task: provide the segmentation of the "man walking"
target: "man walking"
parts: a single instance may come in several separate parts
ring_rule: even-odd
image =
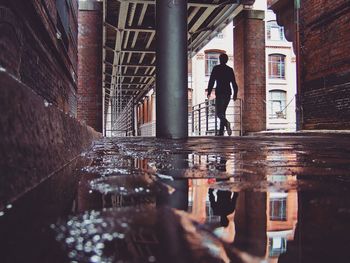
[[[232,129],[231,131],[230,122],[226,118],[226,110],[228,105],[230,101],[231,94],[231,82],[234,93],[233,98],[234,102],[237,98],[238,92],[238,87],[235,80],[234,72],[232,68],[226,65],[229,57],[225,54],[221,54],[219,57],[220,64],[215,66],[212,71],[209,81],[208,86],[208,91],[207,96],[209,100],[210,95],[216,80],[216,92],[215,90],[216,98],[216,112],[217,116],[220,120],[220,127],[218,135],[223,137],[224,133],[224,129],[226,126],[226,130],[229,136],[232,134]]]

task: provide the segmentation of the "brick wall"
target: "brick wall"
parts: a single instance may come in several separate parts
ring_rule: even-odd
[[[77,112],[77,27],[77,0],[0,0],[0,139],[0,211],[8,203],[15,200],[38,185],[56,171],[75,158],[90,146],[93,140],[100,137],[99,133],[77,121],[75,117]],[[59,13],[56,4],[61,4],[61,9]]]
[[[265,93],[266,88],[265,63],[265,36],[264,15],[264,11],[250,10],[244,10],[236,18],[234,22],[235,27],[234,32],[234,56],[235,74],[237,82],[239,88],[238,97],[243,99],[243,129],[244,133],[249,132],[261,131],[266,129],[266,116]]]
[[[350,129],[350,51],[350,2],[347,0],[336,0],[332,1],[316,0],[302,1],[300,13],[301,47],[301,92],[303,112],[303,129]]]
[[[77,23],[77,10],[73,7],[77,4],[72,0],[68,1],[67,10],[69,26],[67,32],[61,32],[61,36],[65,37],[65,42],[60,38],[57,37],[58,25],[60,22],[60,18],[57,13],[55,0],[46,0],[42,1],[34,0],[5,0],[0,3],[0,66],[4,68],[11,74],[15,76],[28,86],[36,93],[65,112],[69,112],[72,115],[76,115],[76,98],[77,40],[76,33]]]
[[[79,65],[78,66],[78,118],[97,130],[101,132],[102,130],[102,17],[102,7],[101,3],[95,3],[94,5],[80,6],[78,18],[79,29],[78,42]]]
[[[0,211],[8,203],[10,203],[48,178],[50,174],[58,170],[79,155],[83,151],[89,148],[93,140],[98,138],[102,135],[92,129],[80,123],[74,118],[67,115],[56,107],[48,104],[38,95],[32,92],[31,88],[23,84],[4,71],[0,71],[0,113],[0,203]]]

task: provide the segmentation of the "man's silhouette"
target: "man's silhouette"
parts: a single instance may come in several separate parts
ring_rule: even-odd
[[[227,107],[230,101],[231,94],[231,82],[234,93],[233,97],[234,101],[237,99],[238,91],[238,87],[235,80],[234,72],[232,68],[226,65],[228,58],[227,54],[222,54],[219,56],[220,64],[215,66],[212,71],[208,85],[208,93],[207,95],[209,100],[209,98],[215,82],[216,80],[216,89],[215,93],[216,97],[216,112],[217,116],[220,120],[220,127],[218,135],[224,135],[224,128],[226,128],[228,135],[232,135],[232,129],[231,131],[230,123],[225,117]]]
[[[220,217],[220,222],[221,226],[226,227],[228,226],[229,222],[227,216],[232,213],[234,212],[236,206],[236,202],[238,195],[239,194],[234,192],[228,191],[218,190],[216,193],[216,197],[215,199],[214,191],[213,189],[209,189],[209,198],[212,210],[214,215],[219,215]]]

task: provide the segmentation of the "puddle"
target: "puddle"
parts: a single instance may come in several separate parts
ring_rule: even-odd
[[[163,192],[167,192],[171,195],[172,189],[155,180],[155,177],[150,175],[144,174],[138,175],[127,175],[115,176],[103,177],[92,180],[90,184],[91,189],[99,192],[102,194],[112,194],[124,196],[133,196],[154,194]]]
[[[139,209],[127,208],[99,211],[90,211],[71,218],[66,222],[59,223],[51,226],[57,234],[57,240],[62,243],[68,255],[72,262],[204,262],[242,262],[242,258],[249,259],[249,262],[260,262],[257,258],[248,255],[234,248],[214,235],[209,230],[202,226],[192,217],[186,213],[163,207],[157,209],[150,207],[146,207]]]
[[[210,262],[345,262],[349,255],[350,238],[348,234],[350,218],[350,152],[342,148],[350,143],[335,139],[331,142],[321,142],[302,138],[278,139],[242,138],[222,140],[214,138],[197,138],[184,141],[161,140],[153,138],[126,138],[102,139],[88,152],[82,154],[82,163],[77,163],[17,202],[9,204],[0,214],[0,246],[6,252],[1,262]]]

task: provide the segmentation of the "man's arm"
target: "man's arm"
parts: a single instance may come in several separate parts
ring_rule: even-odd
[[[210,78],[208,84],[208,91],[207,96],[209,99],[209,97],[214,86],[214,85],[216,78],[216,67],[214,67],[211,73]]]
[[[236,82],[234,72],[232,68],[232,77],[231,81],[234,93],[233,97],[234,101],[237,99],[238,91],[238,86]]]

